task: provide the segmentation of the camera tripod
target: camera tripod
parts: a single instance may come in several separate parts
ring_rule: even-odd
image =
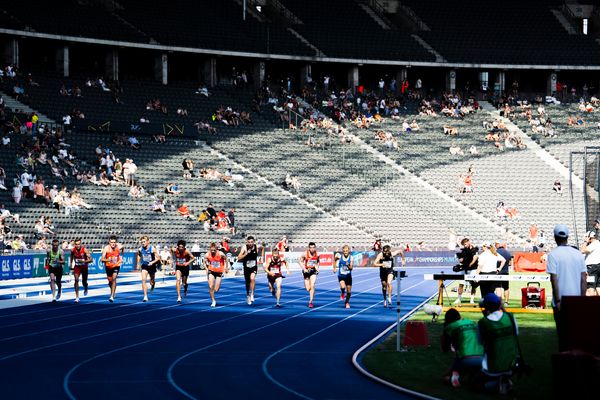
[[[448,294],[446,285],[445,284],[445,280],[441,279],[438,282],[438,296],[436,304],[439,305],[444,306],[444,295],[448,300],[448,305],[451,305],[450,298],[449,294]]]

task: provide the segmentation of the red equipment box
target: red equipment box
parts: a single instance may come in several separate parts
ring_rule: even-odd
[[[527,287],[521,288],[522,300],[522,308],[539,308],[546,309],[546,297],[545,288],[541,288],[541,284],[538,282],[528,282]]]

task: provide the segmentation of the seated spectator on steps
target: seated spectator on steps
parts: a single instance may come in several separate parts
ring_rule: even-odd
[[[452,145],[449,149],[450,154],[453,155],[465,155],[460,147],[461,146],[456,145]]]
[[[166,211],[164,201],[162,198],[157,198],[151,207],[151,210],[157,212],[166,213]]]
[[[188,204],[183,203],[178,209],[178,213],[184,218],[188,220],[192,220],[192,215],[191,217],[189,209],[187,205]]]
[[[181,192],[178,185],[177,185],[173,183],[168,183],[166,187],[165,188],[165,193],[168,194],[174,194],[172,195],[180,194]]]
[[[134,136],[130,136],[128,139],[129,144],[133,149],[137,150],[141,148],[141,145],[137,138]]]
[[[45,236],[41,236],[34,246],[33,250],[48,250],[48,245],[46,242],[46,238]]]
[[[563,193],[562,186],[560,181],[556,180],[553,185],[553,186],[552,190],[556,192],[557,194],[562,195]]]
[[[477,323],[467,319],[462,319],[460,313],[456,309],[452,308],[445,313],[444,329],[441,340],[442,351],[447,352],[452,350],[456,355],[452,364],[449,378],[450,384],[454,387],[460,386],[460,378],[470,373],[476,373],[480,371],[483,359],[484,350],[479,335]]]

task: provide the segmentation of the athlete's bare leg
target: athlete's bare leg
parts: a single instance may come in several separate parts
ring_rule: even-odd
[[[77,302],[79,299],[79,282],[80,274],[76,274],[75,272],[74,277],[74,282],[75,298]]]
[[[56,281],[56,277],[54,273],[51,273],[50,276],[50,286],[53,300],[55,300]]]
[[[214,303],[215,305],[214,285],[215,287],[215,277],[211,274],[209,272],[208,277],[208,286],[209,294],[213,305]]]
[[[345,301],[346,305],[348,305],[350,301],[352,285],[347,285],[346,288],[346,296]]]
[[[148,271],[143,269],[142,269],[141,273],[142,285],[144,300],[147,300],[147,287],[146,283],[148,275]]]
[[[280,303],[281,291],[282,278],[280,277],[279,277],[275,280],[276,290],[276,296],[277,304],[279,304]]]
[[[181,283],[181,271],[177,270],[175,274],[176,276],[176,289],[178,300],[179,301],[181,301],[180,289]]]
[[[309,303],[313,303],[314,294],[315,292],[316,280],[317,276],[313,274],[313,275],[310,276],[309,280],[310,284],[309,295]]]
[[[340,288],[341,292],[341,299],[344,299],[345,297],[346,289],[346,285],[344,281],[339,281]]]
[[[254,294],[256,282],[255,277],[256,279],[256,272],[255,274],[254,272],[250,274],[250,291],[251,301],[254,301]]]
[[[392,296],[393,290],[393,281],[394,277],[393,274],[389,274],[387,278],[387,288],[388,302],[391,307]]]

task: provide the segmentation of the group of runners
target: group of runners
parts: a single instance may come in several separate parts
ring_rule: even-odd
[[[238,255],[238,261],[242,263],[245,283],[247,305],[252,305],[255,300],[254,296],[258,266],[261,262],[267,277],[269,291],[276,300],[276,308],[280,307],[282,280],[291,273],[289,263],[277,247],[272,250],[270,257],[265,258],[264,243],[260,251],[254,237],[248,236]],[[163,261],[156,246],[151,245],[148,236],[142,236],[140,240],[141,245],[136,251],[136,268],[141,271],[143,302],[148,302],[148,289],[152,292],[155,287],[158,267]],[[207,274],[208,288],[212,307],[216,307],[216,293],[219,292],[223,276],[229,272],[229,259],[218,247],[216,243],[211,243],[208,252],[204,255],[203,266]],[[392,283],[395,278],[394,263],[397,256],[401,256],[402,267],[404,263],[404,255],[402,250],[393,251],[387,244],[376,257],[372,265],[379,268],[384,307],[392,306]],[[75,303],[79,302],[80,278],[84,296],[88,295],[88,274],[89,264],[93,262],[91,254],[82,244],[81,239],[75,239],[73,248],[70,252],[69,267],[73,274],[75,294]],[[190,266],[196,258],[187,248],[185,240],[179,240],[171,252],[175,270],[177,302],[181,303],[188,293],[188,279],[190,272]],[[117,241],[117,237],[111,236],[108,244],[103,248],[100,260],[104,265],[110,291],[109,302],[114,302],[116,294],[118,276],[123,262],[124,249]],[[337,275],[341,293],[339,298],[344,301],[345,308],[350,308],[350,300],[352,293],[352,272],[354,268],[354,262],[348,245],[344,245],[341,253],[335,253],[332,272]],[[298,261],[303,275],[304,286],[309,295],[308,307],[313,308],[316,284],[320,266],[320,257],[315,243],[311,242]],[[60,299],[62,292],[61,281],[65,264],[65,257],[59,246],[58,240],[54,239],[46,258],[46,265],[49,275],[53,303]],[[285,276],[283,272],[284,266],[286,270]]]

